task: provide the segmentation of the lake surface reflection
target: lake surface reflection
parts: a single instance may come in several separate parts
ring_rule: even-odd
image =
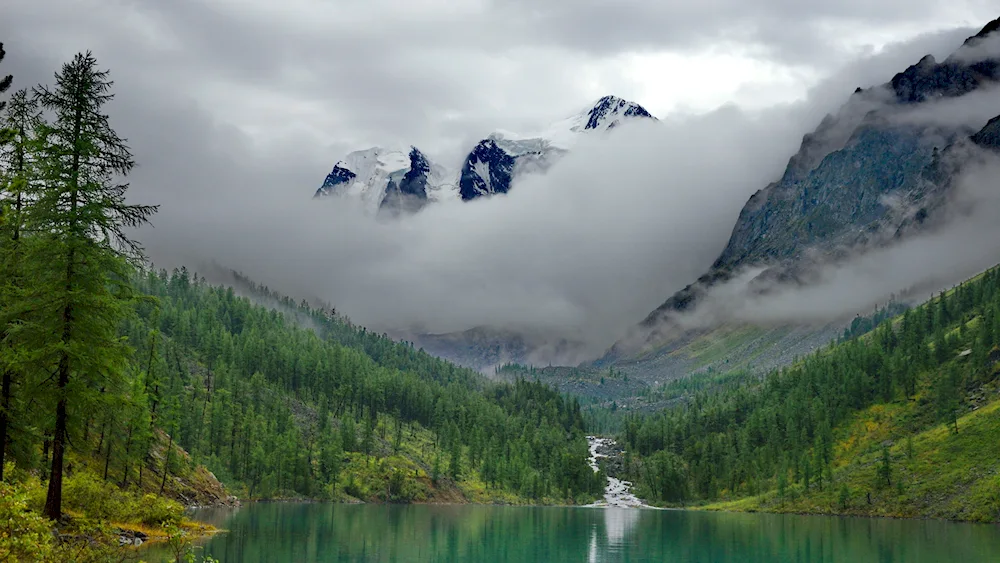
[[[653,561],[688,562],[786,562],[971,563],[1000,561],[1000,527],[926,521],[715,513],[644,509],[412,505],[408,506],[321,504],[257,503],[237,509],[202,509],[194,517],[230,531],[206,541],[203,553],[227,563],[370,561],[375,562],[630,562]],[[154,548],[142,556],[148,561],[165,561],[166,554]]]

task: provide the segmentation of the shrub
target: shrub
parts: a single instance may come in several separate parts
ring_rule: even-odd
[[[134,519],[148,526],[175,526],[180,523],[183,511],[183,507],[175,501],[152,494],[146,494],[141,498],[137,504]]]
[[[29,509],[29,495],[24,488],[0,482],[0,561],[35,561],[51,559],[53,551],[53,538],[51,528],[51,522]]]
[[[73,510],[93,519],[117,522],[140,522],[149,526],[157,527],[164,523],[170,525],[179,523],[182,517],[183,507],[177,502],[150,493],[142,496],[122,490],[116,486],[105,482],[91,473],[81,472],[73,475],[66,479],[64,490],[64,503],[67,509]]]
[[[64,509],[75,511],[84,514],[89,517],[101,520],[110,520],[117,514],[122,512],[120,493],[119,489],[101,480],[91,473],[87,472],[79,472],[67,477],[64,482],[63,497]]]

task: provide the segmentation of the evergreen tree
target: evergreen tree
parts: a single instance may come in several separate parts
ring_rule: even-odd
[[[0,480],[2,480],[5,454],[11,435],[11,423],[16,420],[14,389],[20,379],[15,364],[13,343],[7,339],[9,330],[20,318],[24,312],[17,299],[19,292],[23,290],[24,278],[23,234],[25,217],[24,210],[27,203],[26,192],[32,180],[34,140],[34,134],[40,122],[40,114],[35,100],[23,89],[13,95],[0,120],[0,129],[9,132],[4,142],[0,142],[0,373],[0,450]]]
[[[958,433],[958,426],[957,421],[960,402],[960,388],[958,372],[953,366],[948,369],[942,369],[937,375],[934,382],[934,397],[936,409],[939,420],[953,426],[954,433]]]
[[[457,439],[453,439],[451,446],[451,454],[449,466],[449,473],[453,480],[457,481],[461,475],[462,471],[461,461],[462,451],[461,442]]]
[[[11,87],[13,80],[13,75],[8,75],[0,78],[0,94],[4,93]],[[2,42],[0,42],[0,62],[1,64],[6,55]],[[4,100],[0,100],[0,112],[4,109],[6,103]]]
[[[351,452],[357,451],[356,425],[353,417],[345,416],[341,423],[341,430],[342,448],[344,451]]]
[[[34,195],[26,224],[33,234],[26,243],[26,278],[33,280],[24,288],[22,301],[31,312],[14,335],[22,350],[21,361],[51,374],[54,417],[51,439],[52,457],[44,514],[55,521],[61,516],[64,455],[73,422],[80,423],[89,406],[94,405],[100,390],[122,393],[124,372],[132,354],[118,334],[120,322],[128,315],[134,295],[129,262],[142,259],[142,249],[124,230],[144,225],[157,208],[126,204],[127,184],[118,182],[135,166],[125,142],[112,129],[102,109],[113,97],[107,71],[98,70],[96,59],[89,53],[78,55],[55,74],[55,87],[40,86],[35,90],[41,106],[52,113],[53,121],[42,125],[39,158],[40,189]]]
[[[889,449],[887,445],[882,445],[882,456],[880,464],[877,467],[877,481],[880,486],[883,480],[885,485],[886,486],[891,486],[891,459]]]

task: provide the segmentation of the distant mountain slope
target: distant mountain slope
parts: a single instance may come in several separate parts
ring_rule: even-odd
[[[150,375],[149,400],[160,405],[173,441],[244,499],[304,497],[334,500],[514,503],[588,502],[603,489],[603,481],[587,467],[587,444],[579,404],[544,385],[529,382],[491,383],[480,375],[358,326],[330,311],[299,304],[235,274],[231,281],[237,289],[213,286],[184,270],[148,272],[137,281],[141,291],[150,297],[124,331]]]
[[[944,203],[967,152],[960,149],[971,144],[996,149],[999,125],[995,119],[971,129],[962,124],[943,125],[940,120],[923,122],[912,117],[934,103],[1000,87],[1000,48],[995,41],[999,18],[967,41],[942,63],[929,55],[893,77],[888,83],[865,90],[858,88],[836,115],[827,116],[815,131],[805,136],[798,152],[791,157],[782,178],[753,194],[740,213],[727,245],[708,272],[664,302],[642,322],[633,338],[617,343],[601,362],[632,361],[640,351],[655,348],[683,335],[684,329],[673,322],[677,314],[695,310],[710,289],[753,266],[765,270],[756,281],[762,287],[765,280],[796,282],[807,278],[813,265],[882,245],[934,223],[936,212]]]
[[[729,381],[707,375],[676,382],[663,391],[685,406],[667,409],[650,416],[629,418],[623,425],[624,443],[638,459],[633,477],[652,499],[667,503],[722,502],[721,509],[734,510],[936,518],[990,522],[1000,521],[1000,460],[995,453],[1000,431],[1000,272],[997,266],[899,316],[886,317],[871,330],[801,359],[788,368],[757,377]],[[661,467],[665,461],[682,471],[648,470],[650,464]]]
[[[435,201],[457,198],[465,201],[508,192],[515,178],[521,175],[543,173],[572,148],[582,135],[604,133],[629,121],[641,119],[657,120],[640,105],[614,96],[605,96],[577,113],[538,132],[525,134],[497,131],[477,143],[463,160],[460,169],[453,170],[433,162],[415,146],[407,149],[376,147],[351,153],[337,163],[316,192],[315,197],[338,195],[360,198],[371,212],[412,213]]]

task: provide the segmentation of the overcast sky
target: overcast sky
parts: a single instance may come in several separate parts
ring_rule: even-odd
[[[803,97],[807,88],[852,58],[923,33],[962,27],[980,27],[998,14],[992,0],[838,0],[822,2],[791,0],[716,0],[699,2],[648,0],[263,0],[4,0],[0,9],[0,30],[16,69],[31,67],[20,78],[43,76],[78,50],[91,48],[125,88],[136,81],[180,102],[199,105],[212,119],[243,132],[263,148],[304,147],[333,161],[346,150],[393,142],[415,144],[430,152],[450,150],[497,127],[517,131],[556,119],[609,92],[637,101],[659,116],[675,111],[704,111],[730,101],[745,107],[762,107]]]
[[[698,2],[650,0],[0,0],[0,38],[9,53],[0,70],[15,75],[15,88],[50,81],[54,70],[78,51],[90,49],[116,82],[111,123],[131,142],[139,167],[132,176],[134,200],[162,205],[152,228],[140,235],[159,264],[221,262],[290,294],[326,299],[361,322],[380,328],[418,325],[436,333],[490,324],[552,330],[604,345],[709,266],[721,249],[746,198],[778,175],[804,133],[846,100],[855,87],[883,83],[928,52],[943,57],[998,14],[994,0],[854,0],[819,2],[794,0],[715,0]],[[441,204],[393,224],[375,222],[346,202],[309,199],[326,173],[346,152],[375,145],[413,144],[449,165],[492,129],[532,130],[580,109],[605,93],[633,99],[664,120],[663,127],[628,130],[601,146],[582,146],[547,176],[516,185],[510,196],[472,204]]]

